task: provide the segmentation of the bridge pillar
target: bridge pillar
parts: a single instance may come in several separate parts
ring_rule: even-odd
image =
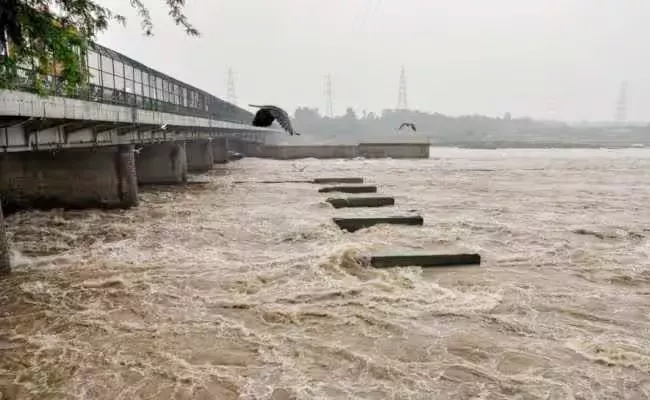
[[[137,179],[135,159],[134,145],[119,145],[117,149],[118,151],[118,157],[116,161],[117,172],[118,190],[118,196],[119,200],[118,205],[123,208],[127,208],[138,205],[138,194]]]
[[[262,158],[267,156],[266,153],[266,148],[263,144],[253,141],[248,140],[244,140],[239,143],[240,148],[240,152],[246,156],[251,157],[258,157]]]
[[[195,172],[205,172],[211,169],[213,164],[213,158],[211,142],[209,139],[196,139],[186,141],[186,150],[188,171]]]
[[[236,137],[229,137],[227,140],[227,150],[236,152],[241,153],[243,148],[242,143],[240,139]]]
[[[134,151],[132,144],[86,149],[69,149],[54,151],[37,151],[6,153],[0,154],[0,194],[3,198],[5,209],[38,208],[48,208],[61,207],[70,208],[115,207],[127,208],[138,204]]]
[[[10,262],[9,246],[6,234],[6,229],[1,207],[0,208],[0,276],[9,273],[11,269]]]
[[[144,145],[136,156],[136,167],[137,179],[139,184],[179,184],[186,181],[188,168],[186,153],[186,145],[182,142],[166,142],[164,143],[152,144]]]
[[[227,138],[223,137],[212,138],[211,146],[212,144],[212,149],[213,159],[214,163],[220,163],[220,164],[228,162],[228,147]]]

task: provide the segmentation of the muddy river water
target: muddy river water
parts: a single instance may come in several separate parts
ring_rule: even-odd
[[[11,399],[650,399],[650,150],[484,150],[432,149],[430,160],[240,160],[197,177],[208,184],[141,189],[139,208],[115,211],[28,211],[7,217],[16,272],[0,282],[0,400]],[[331,209],[316,185],[305,183],[259,184],[251,181],[308,179],[321,176],[362,176],[379,187],[379,193],[397,198],[392,209]],[[482,253],[482,266],[427,270],[414,267],[378,270],[359,264],[357,255],[385,249],[461,249]],[[425,226],[381,226],[346,234],[331,223],[331,216],[390,214],[400,211],[421,213]]]

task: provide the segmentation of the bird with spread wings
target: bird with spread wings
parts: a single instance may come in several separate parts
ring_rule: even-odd
[[[290,117],[286,111],[276,106],[270,105],[254,105],[250,104],[251,107],[259,108],[254,117],[252,125],[260,127],[270,127],[275,119],[290,135],[301,135],[297,133],[293,127]]]
[[[400,130],[405,127],[409,127],[410,128],[414,131],[417,131],[416,128],[415,124],[409,122],[405,122],[400,125],[399,130]]]

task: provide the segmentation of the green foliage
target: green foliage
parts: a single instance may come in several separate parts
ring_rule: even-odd
[[[98,4],[93,0],[0,0],[0,88],[20,88],[33,90],[41,94],[59,92],[66,95],[72,95],[85,90],[84,86],[88,79],[85,62],[85,54],[91,42],[98,33],[106,29],[111,21],[125,23],[125,18]],[[185,5],[185,0],[164,0],[169,10],[170,17],[190,35],[198,35],[198,31],[189,23],[182,11]],[[129,0],[140,16],[144,33],[149,36],[153,34],[153,24],[148,10],[141,0]]]
[[[183,9],[185,5],[185,0],[165,0],[167,6],[169,10],[169,14],[176,24],[183,27],[188,35],[196,36],[200,34],[188,21],[183,12]],[[144,4],[141,0],[130,0],[131,4],[138,12],[142,21],[142,28],[146,35],[153,35],[153,25],[148,8]]]

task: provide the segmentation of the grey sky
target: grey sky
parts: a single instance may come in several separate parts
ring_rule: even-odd
[[[277,104],[292,112],[298,104],[324,109],[324,74],[332,73],[335,113],[342,113],[347,106],[374,111],[396,107],[400,66],[406,67],[410,108],[456,115],[476,113],[494,116],[509,111],[514,115],[569,120],[607,120],[612,118],[621,81],[628,81],[628,120],[650,120],[650,3],[646,0],[261,0],[188,0],[187,15],[203,35],[198,38],[187,37],[167,16],[162,0],[147,0],[155,25],[155,37],[142,37],[138,18],[125,0],[103,0],[130,19],[125,29],[116,24],[98,41],[163,72],[225,98],[228,66],[234,69],[238,104],[259,103]]]

